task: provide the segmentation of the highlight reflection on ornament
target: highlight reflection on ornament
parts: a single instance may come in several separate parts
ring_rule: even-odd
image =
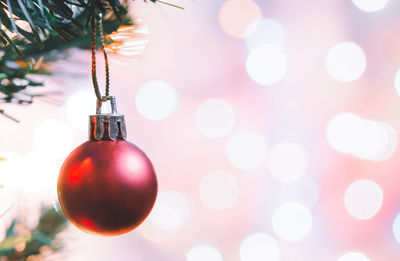
[[[147,25],[142,24],[141,19],[136,19],[134,25],[127,26],[123,25],[118,28],[118,30],[106,36],[106,40],[110,42],[105,46],[105,50],[112,52],[120,54],[129,57],[133,57],[142,55],[146,48],[149,41],[148,38],[149,33],[149,29]]]

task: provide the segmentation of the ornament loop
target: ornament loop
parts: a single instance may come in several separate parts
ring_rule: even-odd
[[[101,96],[98,84],[96,73],[96,21],[93,15],[91,21],[92,32],[91,36],[92,40],[91,44],[92,66],[92,80],[96,96],[98,100],[103,102],[110,99],[109,93],[110,95],[110,73],[109,68],[108,57],[107,52],[104,46],[104,32],[102,20],[102,13],[99,13],[99,18],[98,22],[100,37],[101,48],[103,53],[105,65],[106,81],[105,92],[105,96]]]
[[[96,108],[96,114],[101,114],[102,108],[103,99],[108,100],[110,101],[111,107],[111,114],[117,114],[117,108],[115,96],[111,96],[107,97],[103,96],[101,101],[98,98]]]

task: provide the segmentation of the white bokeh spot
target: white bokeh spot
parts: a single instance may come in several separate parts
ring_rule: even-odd
[[[308,164],[308,158],[307,154],[303,148],[297,144],[288,142],[284,142],[277,145],[272,148],[271,149],[268,156],[268,168],[273,177],[279,181],[286,182],[293,181],[301,177],[305,172],[307,168]]]
[[[361,10],[369,13],[370,12],[375,12],[381,10],[386,6],[389,1],[390,0],[352,0],[353,4],[358,8]]]
[[[337,261],[371,261],[367,256],[362,253],[358,252],[349,252],[338,258]]]
[[[239,185],[236,179],[230,174],[226,172],[222,171],[217,171],[206,174],[202,179],[199,187],[199,191],[200,197],[203,203],[208,207],[215,210],[222,210],[231,207],[235,202],[238,196],[239,192]]]
[[[248,28],[249,34],[245,39],[246,46],[250,51],[262,45],[272,45],[282,49],[286,46],[286,38],[287,38],[285,30],[281,24],[277,21],[272,19],[261,19],[263,20],[253,22]]]
[[[312,226],[312,222],[313,222],[311,213],[307,207],[302,204],[298,202],[286,202],[281,205],[277,208],[275,210],[272,217],[272,227],[276,235],[283,240],[289,242],[294,242],[299,241],[303,239],[310,233]]]
[[[340,42],[332,47],[328,52],[326,58],[326,64],[328,72],[330,76],[339,81],[344,82],[349,82],[353,81],[357,79],[362,75],[366,68],[367,63],[365,54],[361,47],[355,43],[351,42]]]
[[[186,255],[186,261],[223,261],[223,258],[221,254],[215,247],[207,245],[201,245],[193,248],[188,251]]]
[[[265,140],[261,135],[254,131],[236,131],[230,138],[227,144],[226,149],[229,161],[236,167],[243,170],[251,170],[255,169],[261,165],[266,158],[267,150],[267,144]]]
[[[196,115],[196,125],[199,131],[204,135],[211,138],[220,138],[226,136],[232,129],[234,125],[235,121],[235,114],[233,108],[225,100],[219,99],[208,99],[200,104],[197,110]]]
[[[284,76],[286,72],[287,68],[287,60],[286,56],[280,48],[273,45],[264,44],[255,48],[251,50],[247,58],[246,64],[246,68],[250,78],[255,82],[259,84],[264,86],[277,84]]]
[[[380,209],[383,203],[383,198],[384,196],[383,191],[380,186],[373,181],[369,180],[358,180],[350,185],[347,189],[344,196],[344,201],[345,207],[348,213],[352,216],[356,218],[361,220],[365,220],[370,219],[376,215]]]
[[[159,242],[168,240],[172,238],[181,228],[186,222],[189,216],[190,212],[190,206],[188,201],[186,197],[181,193],[177,191],[172,190],[170,191],[165,191],[159,192],[153,209],[149,216],[145,221],[141,227],[145,237],[150,240],[155,242]]]
[[[178,94],[176,90],[169,84],[163,81],[158,81],[154,80],[148,82],[141,86],[137,92],[135,99],[135,103],[138,111],[142,116],[150,120],[158,121],[166,119],[172,116],[175,112],[178,106]]]
[[[248,235],[242,242],[240,248],[240,260],[243,261],[280,261],[280,248],[276,240],[268,234],[259,232]]]

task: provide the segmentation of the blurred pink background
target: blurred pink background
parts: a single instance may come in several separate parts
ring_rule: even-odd
[[[80,231],[71,225],[61,236],[66,246],[59,260],[255,261],[396,261],[400,259],[400,215],[397,134],[400,129],[400,72],[400,19],[398,13],[400,4],[394,0],[289,1],[285,0],[219,0],[215,1],[174,1],[186,9],[181,10],[160,4],[133,2],[132,15],[149,28],[148,43],[140,58],[111,53],[112,94],[116,96],[119,112],[125,114],[128,130],[128,140],[138,145],[152,160],[158,175],[159,193],[155,208],[140,228],[120,237],[98,237]],[[60,165],[73,148],[87,140],[87,116],[95,112],[95,98],[90,81],[90,55],[88,51],[70,50],[70,57],[55,63],[56,76],[44,78],[47,90],[63,90],[63,106],[56,106],[40,99],[28,107],[7,105],[7,112],[22,121],[19,125],[0,117],[0,155],[11,159],[0,166],[0,182],[5,186],[0,192],[0,212],[14,204],[18,207],[0,221],[3,238],[4,228],[14,215],[24,215],[28,224],[36,225],[41,203],[51,204],[56,201],[55,183]]]

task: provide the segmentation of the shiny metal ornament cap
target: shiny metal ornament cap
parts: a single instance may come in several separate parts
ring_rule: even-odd
[[[98,100],[96,108],[96,115],[89,115],[89,139],[92,141],[105,141],[126,140],[127,131],[125,122],[124,115],[117,113],[116,101],[114,96],[110,96],[109,100],[111,104],[111,113],[102,113],[102,101]]]

